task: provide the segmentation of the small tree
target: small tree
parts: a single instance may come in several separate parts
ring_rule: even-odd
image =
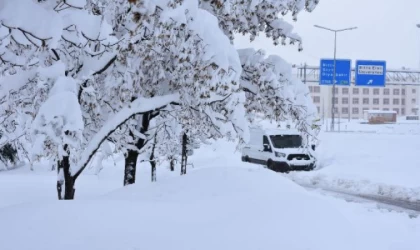
[[[57,189],[59,199],[73,199],[75,192],[74,186],[76,178],[71,175],[71,165],[77,163],[77,158],[82,148],[84,124],[82,118],[82,114],[77,97],[77,88],[76,83],[72,78],[66,77],[59,77],[51,90],[48,98],[41,107],[32,125],[32,133],[34,144],[33,153],[36,158],[48,156],[54,158],[58,163],[58,172]],[[63,191],[63,184],[65,184],[65,188]]]

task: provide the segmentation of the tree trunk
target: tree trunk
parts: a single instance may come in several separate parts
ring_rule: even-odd
[[[186,133],[184,133],[182,137],[182,141],[181,162],[181,175],[185,175],[187,171],[187,152],[188,138]]]
[[[151,180],[152,182],[156,182],[157,181],[156,174],[156,163],[153,159],[153,161],[150,161],[151,167]]]
[[[136,175],[137,159],[139,154],[138,151],[144,147],[145,141],[144,139],[138,139],[135,145],[137,149],[138,150],[128,150],[126,155],[125,158],[125,167],[124,182],[124,186],[127,185],[134,184],[135,182]],[[144,133],[148,130],[150,123],[151,118],[151,114],[150,112],[142,115],[142,120],[140,128],[140,133]],[[134,135],[130,133],[130,136],[134,137]]]
[[[74,186],[76,178],[71,175],[70,166],[69,156],[63,156],[63,158],[58,163],[58,175],[63,174],[63,178],[59,178],[57,182],[57,187],[58,197],[61,201],[61,199],[68,200],[73,200],[75,195],[75,190]],[[63,150],[67,151],[67,145],[65,145]],[[62,193],[63,185],[64,183],[64,198],[63,195],[63,191]]]
[[[175,159],[170,159],[170,171],[174,171],[175,169]]]
[[[135,182],[136,174],[137,158],[139,154],[137,151],[132,150],[128,150],[128,152],[126,156],[125,157],[125,167],[124,182],[124,186],[127,185],[134,184]]]
[[[69,157],[67,156],[65,157],[63,157],[64,175],[65,182],[64,199],[67,200],[73,200],[75,195],[75,190],[74,186],[75,182],[75,178],[71,176],[69,160]]]
[[[57,160],[57,176],[58,174],[57,183],[57,189],[58,199],[61,200],[63,199],[62,194],[62,187],[64,183],[64,178],[63,180],[60,176],[60,171],[62,171],[61,165],[59,160],[58,162]]]
[[[156,182],[157,181],[156,176],[156,161],[154,157],[155,150],[156,146],[156,142],[157,138],[156,139],[157,134],[156,133],[153,142],[153,144],[149,161],[151,165],[151,180],[152,182]]]

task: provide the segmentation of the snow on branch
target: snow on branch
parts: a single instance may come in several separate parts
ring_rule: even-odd
[[[69,153],[72,151],[76,151],[80,150],[81,145],[83,138],[82,134],[84,127],[81,110],[77,99],[76,92],[77,88],[75,79],[67,77],[59,77],[50,91],[48,99],[42,105],[32,125],[32,135],[34,139],[33,156],[40,157],[50,155],[58,159],[68,155],[75,160],[76,155]],[[68,147],[68,151],[63,149]]]
[[[21,0],[17,1],[0,1],[0,29],[4,28],[8,29],[8,32],[17,43],[24,45],[33,45],[37,47],[42,46],[56,47],[56,44],[60,37],[62,32],[62,24],[61,19],[57,13],[43,8],[31,0]]]
[[[136,115],[156,110],[159,110],[167,106],[168,104],[176,102],[180,99],[178,94],[171,94],[169,95],[150,98],[140,98],[135,100],[128,105],[108,120],[104,125],[95,135],[90,141],[83,153],[79,162],[78,166],[72,169],[72,175],[77,178],[87,166],[89,162],[98,150],[103,142],[119,127],[124,124],[129,120]]]

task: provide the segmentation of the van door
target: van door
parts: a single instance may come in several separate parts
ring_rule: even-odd
[[[272,152],[273,152],[269,141],[267,136],[263,136],[263,148],[260,149],[260,160],[263,161],[259,164],[263,164],[265,165],[268,159],[272,158]]]

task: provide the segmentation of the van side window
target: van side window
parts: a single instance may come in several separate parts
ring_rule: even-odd
[[[268,137],[267,136],[263,136],[263,145],[266,144],[270,145],[269,144]]]

